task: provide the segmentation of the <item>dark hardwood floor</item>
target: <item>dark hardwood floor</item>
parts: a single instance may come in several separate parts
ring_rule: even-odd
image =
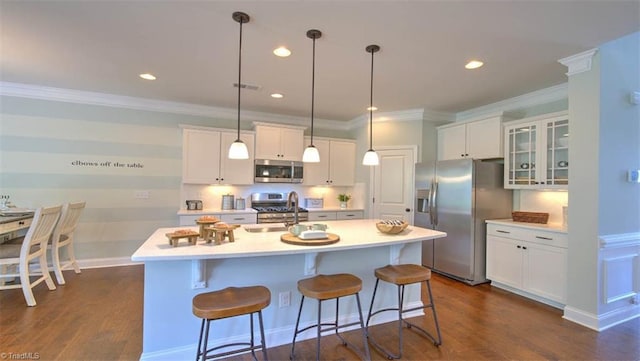
[[[640,360],[640,319],[633,320],[599,333],[562,319],[562,311],[486,285],[472,287],[434,274],[432,284],[444,344],[438,348],[411,330],[405,330],[404,360]],[[81,275],[65,272],[67,284],[49,292],[44,284],[33,290],[38,304],[35,308],[26,306],[21,290],[0,291],[0,361],[12,359],[69,360],[138,360],[141,354],[142,330],[143,266],[122,267],[84,270]],[[322,342],[322,360],[356,360],[357,356],[339,344],[335,336],[326,336]],[[371,332],[379,341],[388,345],[395,345],[396,325],[391,323],[372,327]],[[315,344],[313,340],[296,343],[296,360],[315,360]],[[288,360],[290,345],[269,348],[270,360]],[[430,328],[433,323],[429,315],[411,320]],[[359,335],[350,330],[345,336],[357,344]],[[387,359],[372,348],[372,360]],[[248,354],[230,359],[237,360],[251,360]],[[195,344],[198,330],[193,330]]]

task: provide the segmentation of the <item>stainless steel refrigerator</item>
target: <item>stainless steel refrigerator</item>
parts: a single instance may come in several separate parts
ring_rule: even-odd
[[[486,162],[468,159],[441,161],[434,164],[416,164],[415,214],[414,225],[439,230],[447,233],[446,237],[423,242],[422,263],[434,271],[473,285],[486,282],[486,227],[485,220],[490,219],[511,218],[512,202],[512,191],[503,189],[503,164],[495,162]]]

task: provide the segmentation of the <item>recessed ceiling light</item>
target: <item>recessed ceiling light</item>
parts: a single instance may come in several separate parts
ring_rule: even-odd
[[[287,57],[291,55],[291,51],[285,47],[283,46],[282,46],[273,50],[273,52],[276,56],[283,57]]]
[[[370,111],[374,111],[378,110],[378,108],[374,106],[372,107],[367,107],[367,110]]]
[[[474,60],[470,60],[465,66],[466,69],[476,69],[482,67],[484,63],[482,61]]]
[[[144,73],[139,75],[142,79],[149,80],[156,80],[156,77],[152,74],[148,73]]]
[[[279,99],[284,97],[283,94],[278,93],[275,93],[271,94],[271,97],[274,98]]]

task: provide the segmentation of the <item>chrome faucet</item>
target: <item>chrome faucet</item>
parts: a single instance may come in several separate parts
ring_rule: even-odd
[[[299,200],[298,195],[295,191],[291,191],[288,195],[287,202],[287,208],[291,208],[292,206],[292,198],[294,198],[295,205],[294,210],[294,219],[292,225],[298,224],[299,222],[298,206]]]

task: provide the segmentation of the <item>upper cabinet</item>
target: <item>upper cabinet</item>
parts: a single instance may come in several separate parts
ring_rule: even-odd
[[[304,148],[304,127],[284,126],[276,126],[271,124],[261,123],[254,123],[256,132],[256,148],[255,159],[281,160],[301,161]]]
[[[353,186],[355,179],[355,171],[356,145],[354,141],[334,139],[322,139],[314,138],[314,146],[318,149],[320,157],[320,163],[305,163],[304,168],[304,185],[323,185],[346,186]],[[306,136],[304,144],[308,144],[310,140]]]
[[[564,111],[520,120],[516,122],[507,123],[505,127],[505,143],[507,147],[505,151],[505,188],[520,189],[568,189],[569,156],[569,121],[567,112]]]
[[[241,140],[247,145],[250,158],[246,160],[236,160],[228,159],[228,150],[230,146],[237,138],[237,133],[199,128],[183,128],[183,183],[204,184],[227,184],[242,185],[253,184],[254,143],[255,137],[250,133],[241,133]]]
[[[497,115],[489,118],[457,124],[454,124],[438,127],[438,145],[437,152],[438,160],[445,160],[467,158],[480,159],[503,158],[502,115]]]

